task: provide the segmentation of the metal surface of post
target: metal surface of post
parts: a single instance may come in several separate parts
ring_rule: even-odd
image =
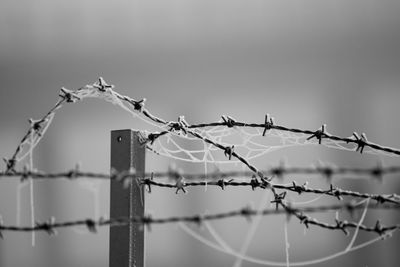
[[[144,227],[139,223],[131,223],[128,225],[110,227],[109,262],[110,267],[144,267]],[[118,172],[129,171],[132,167],[136,172],[136,179],[143,176],[145,172],[145,147],[139,141],[139,132],[131,130],[116,130],[111,132],[111,168]],[[125,188],[123,183],[111,179],[110,186],[110,218],[144,216],[144,196],[143,187],[134,180],[130,181],[129,186]]]

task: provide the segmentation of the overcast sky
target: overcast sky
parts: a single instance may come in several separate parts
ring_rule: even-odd
[[[343,0],[327,1],[273,1],[269,0],[169,1],[160,0],[142,1],[121,1],[76,0],[62,1],[38,0],[1,0],[0,6],[0,156],[9,157],[28,126],[28,118],[39,118],[57,101],[59,89],[63,86],[72,89],[94,82],[100,75],[116,86],[116,90],[137,99],[147,98],[146,106],[156,114],[168,120],[175,120],[183,114],[190,123],[219,120],[223,113],[239,119],[262,122],[266,113],[271,113],[281,124],[314,129],[327,122],[329,132],[349,137],[353,131],[366,132],[370,140],[400,148],[398,116],[400,109],[400,1]],[[88,169],[107,172],[109,161],[109,133],[110,129],[139,128],[143,126],[115,108],[95,101],[64,108],[38,150],[35,162],[38,168],[54,171],[69,168],[79,161]],[[18,266],[63,266],[78,266],[83,262],[88,266],[104,266],[104,255],[98,259],[83,256],[74,262],[80,250],[74,250],[74,238],[49,244],[43,236],[43,246],[31,251],[28,246],[22,246],[28,257],[18,257],[11,252],[0,259],[7,267],[18,261]],[[4,199],[15,202],[15,184],[8,184],[6,189],[0,187],[0,213],[15,216],[15,209],[4,205]],[[14,251],[22,243],[30,240],[22,237],[5,246],[0,242],[0,251]],[[83,215],[66,204],[56,202],[61,193],[53,193],[47,198],[70,211],[72,215]],[[334,155],[330,158],[340,165],[362,160]],[[205,256],[209,251],[193,241],[197,250],[200,246],[204,251],[188,258],[206,261]],[[150,251],[162,251],[153,234]],[[98,245],[90,251],[95,256],[106,247]],[[99,241],[87,241],[96,245],[107,240],[104,232]],[[148,166],[162,169],[166,166],[150,162]],[[230,265],[233,259],[226,257],[219,261]],[[49,251],[54,254],[54,258],[42,257]],[[365,262],[358,258],[364,265],[374,261],[368,257]],[[309,162],[319,159],[309,154]],[[325,266],[336,266],[339,262],[330,262]],[[65,192],[53,185],[54,192]],[[34,259],[34,264],[25,265],[29,259]],[[165,254],[160,261],[172,259]],[[273,161],[280,162],[281,153]],[[102,190],[102,200],[108,193]],[[367,158],[375,163],[377,158]],[[387,163],[397,163],[392,158]],[[304,159],[299,156],[291,161]]]

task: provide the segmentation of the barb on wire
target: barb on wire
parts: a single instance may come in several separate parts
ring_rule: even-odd
[[[184,178],[182,176],[178,178],[175,185],[176,189],[176,194],[178,194],[179,190],[184,191],[182,192],[187,193],[185,189],[186,183],[185,185]]]
[[[380,204],[386,203],[386,202],[400,205],[400,196],[395,194],[386,195],[376,194],[362,193],[354,191],[341,189],[331,185],[329,189],[319,189],[311,188],[306,185],[297,185],[294,181],[291,185],[277,184],[269,184],[276,189],[284,190],[299,193],[297,194],[306,193],[311,193],[332,196],[341,200],[343,196],[348,196],[363,199],[371,199]],[[243,181],[239,182],[232,179],[227,181],[224,178],[216,181],[200,181],[186,182],[180,185],[162,182],[158,182],[148,178],[145,178],[140,180],[142,184],[148,186],[155,186],[167,188],[175,188],[180,190],[186,187],[211,186],[216,186],[224,189],[229,186],[234,187],[249,187],[253,190],[259,188],[263,189],[268,188],[266,182],[261,182],[255,178],[254,178],[249,181]]]
[[[261,171],[267,176],[300,175],[322,175],[331,177],[336,176],[340,177],[349,176],[355,177],[364,176],[381,180],[383,176],[387,175],[400,174],[400,166],[391,166],[383,167],[380,163],[377,166],[369,168],[337,167],[330,166],[290,167],[283,165],[269,168]],[[53,173],[49,173],[41,171],[31,171],[27,169],[23,169],[22,171],[9,172],[5,171],[0,171],[0,178],[23,177],[29,177],[40,180],[43,179],[47,179],[68,178],[72,176],[74,178],[87,178],[108,179],[113,178],[113,175],[103,173],[85,172],[79,170],[78,164],[75,168],[64,172]],[[185,178],[188,180],[199,180],[207,178],[212,179],[244,177],[251,177],[255,172],[243,171],[228,171],[226,172],[207,173],[207,177],[203,174],[197,174],[185,173]],[[168,172],[152,172],[155,179],[156,178],[165,178],[173,176],[175,171],[171,170]],[[151,173],[145,173],[146,177],[151,176]],[[179,175],[183,175],[181,172]]]
[[[231,128],[235,126],[235,122],[236,122],[232,117],[223,115],[221,117],[223,121],[224,121],[226,126],[229,128]]]
[[[400,150],[395,148],[390,147],[377,144],[369,141],[365,138],[359,137],[359,139],[353,138],[355,136],[349,137],[342,137],[325,132],[325,129],[315,131],[303,129],[286,127],[286,126],[279,125],[272,123],[267,125],[267,129],[274,129],[279,131],[283,131],[302,134],[309,135],[309,140],[314,137],[318,139],[319,143],[321,143],[322,138],[329,139],[335,141],[341,141],[345,143],[353,143],[357,145],[356,152],[367,146],[373,149],[386,152],[392,154],[396,155],[400,155]],[[266,129],[266,123],[252,123],[235,121],[230,125],[238,127],[244,127]],[[194,124],[190,125],[187,127],[192,129],[216,126],[224,126],[227,124],[224,122],[213,122],[209,123]]]
[[[18,157],[21,152],[22,152],[24,147],[29,143],[32,132],[37,137],[41,138],[44,133],[43,127],[43,123],[48,123],[54,115],[56,110],[60,108],[64,102],[75,102],[71,99],[76,99],[73,95],[75,93],[70,93],[71,95],[65,95],[64,97],[60,96],[61,98],[41,119],[34,121],[30,119],[30,126],[26,134],[22,138],[11,158],[3,160],[6,162],[6,171],[4,172],[10,173],[15,172],[15,168],[20,159]],[[66,89],[62,88],[61,92],[67,94],[68,92]]]
[[[352,222],[338,220],[333,224],[322,222],[303,214],[306,213],[317,213],[342,210],[347,210],[352,211],[356,209],[364,209],[364,206],[352,203],[344,203],[336,205],[296,208],[286,205],[284,209],[270,209],[258,210],[247,207],[240,209],[222,213],[195,215],[189,216],[158,218],[153,218],[149,216],[140,217],[136,216],[130,218],[124,217],[108,219],[100,218],[99,220],[85,219],[73,221],[57,222],[52,218],[48,221],[44,223],[37,223],[33,226],[21,226],[0,224],[0,231],[14,231],[21,232],[44,231],[50,234],[54,234],[56,229],[79,226],[86,226],[90,232],[96,233],[97,227],[104,226],[117,226],[126,225],[132,222],[146,224],[144,225],[173,223],[182,222],[190,222],[200,224],[204,221],[218,220],[236,217],[243,217],[247,218],[259,215],[263,216],[285,214],[301,214],[301,222],[307,226],[312,225],[318,226],[322,228],[333,230],[346,230],[350,228],[358,228],[363,231],[372,232],[382,235],[388,231],[395,230],[400,228],[400,224],[384,226],[379,221],[372,227]],[[369,204],[368,208],[373,209],[392,209],[399,210],[399,206],[391,205],[384,205],[378,206]],[[279,204],[282,205],[283,201],[279,200]]]
[[[265,135],[266,130],[273,129],[280,131],[284,131],[303,134],[310,135],[309,139],[316,137],[321,144],[322,138],[349,143],[353,143],[357,145],[356,150],[362,153],[365,147],[367,146],[373,149],[378,150],[397,155],[400,155],[400,150],[394,148],[388,147],[373,143],[367,140],[365,134],[360,137],[354,133],[353,137],[343,137],[332,135],[326,132],[324,124],[321,130],[314,131],[287,127],[275,124],[272,118],[267,115],[264,123],[250,123],[237,121],[227,116],[223,116],[223,121],[197,124],[189,124],[180,119],[176,122],[169,122],[154,115],[147,110],[144,106],[145,99],[140,100],[136,100],[128,96],[122,95],[112,90],[114,86],[108,84],[101,76],[99,80],[92,85],[87,85],[74,91],[64,88],[60,90],[60,98],[53,108],[50,109],[39,121],[43,122],[53,116],[56,110],[60,108],[64,102],[75,102],[82,99],[81,95],[83,91],[92,88],[96,89],[101,93],[110,93],[115,97],[133,106],[135,110],[151,121],[164,125],[170,125],[171,127],[168,131],[156,134],[149,135],[149,142],[152,143],[158,138],[170,132],[177,130],[186,132],[190,129],[218,126],[235,127],[250,127],[263,129],[263,135]],[[39,124],[32,124],[20,142],[11,158],[6,159],[6,167],[7,172],[12,172],[18,162],[18,156],[31,133]],[[199,138],[208,143],[215,145],[215,142],[211,142],[205,138]],[[197,132],[189,132],[195,137],[201,137]],[[244,161],[239,158],[238,159],[247,165]]]
[[[79,100],[81,100],[81,97],[74,93],[74,91],[67,89],[63,87],[62,87],[60,91],[60,92],[59,96],[64,100],[69,103],[73,103]]]
[[[265,124],[264,129],[262,135],[263,136],[265,136],[266,132],[271,129],[274,124],[275,124],[274,119],[274,118],[269,116],[271,115],[267,113],[265,117]]]
[[[259,188],[265,189],[268,183],[255,179],[254,174],[249,181],[236,181],[233,179],[226,180],[226,178],[245,177],[249,177],[254,173],[248,172],[232,172],[209,174],[207,178],[212,180],[204,180],[204,175],[200,174],[185,174],[186,181],[182,181],[183,173],[175,169],[171,169],[167,172],[163,173],[157,173],[153,172],[149,174],[145,174],[145,177],[141,179],[141,183],[147,186],[151,193],[151,186],[171,188],[175,188],[184,192],[186,187],[207,186],[217,186],[223,189],[230,186],[235,187],[251,187],[252,189]],[[42,180],[67,179],[90,178],[94,179],[117,180],[125,184],[125,181],[133,177],[130,172],[113,172],[110,174],[86,172],[79,171],[79,164],[73,169],[68,171],[57,173],[46,173],[38,171],[31,171],[25,167],[23,171],[14,173],[0,172],[0,177],[4,178],[11,177],[20,177],[22,182],[28,177],[31,179]],[[358,198],[371,199],[381,203],[389,202],[391,203],[400,204],[400,196],[393,194],[387,195],[362,193],[338,188],[331,185],[329,189],[319,189],[311,188],[305,185],[298,186],[294,181],[291,185],[273,184],[274,188],[300,193],[309,193],[329,195],[340,199],[344,196],[349,196]],[[374,169],[336,169],[341,173],[368,173],[373,176]],[[306,173],[313,172],[320,173],[321,168],[294,168],[286,171],[297,173]],[[390,173],[399,172],[400,168],[396,167],[387,167],[379,170],[383,173]],[[156,181],[153,178],[171,178],[177,181],[176,183],[168,183]],[[274,172],[272,168],[270,172]]]
[[[323,124],[320,129],[319,129],[312,134],[312,135],[307,138],[307,140],[311,140],[312,138],[316,138],[318,141],[320,145],[322,143],[322,139],[325,138],[326,134],[325,129],[326,128],[326,124]]]
[[[373,149],[383,151],[397,155],[400,155],[400,150],[393,148],[382,146],[368,141],[364,133],[361,137],[354,133],[352,137],[342,137],[329,134],[325,130],[325,124],[321,129],[314,131],[292,128],[277,125],[267,117],[264,123],[246,123],[237,121],[227,116],[222,116],[222,121],[209,123],[195,124],[189,124],[181,117],[175,122],[167,121],[152,114],[144,106],[144,100],[138,101],[113,91],[114,86],[107,84],[101,76],[97,82],[72,92],[63,88],[61,91],[61,98],[57,103],[42,119],[45,120],[53,116],[56,109],[60,108],[63,102],[73,102],[80,99],[73,96],[79,96],[80,90],[91,88],[96,89],[99,94],[103,93],[128,103],[138,112],[148,119],[167,128],[165,132],[157,133],[148,138],[148,142],[152,143],[159,137],[166,134],[179,134],[183,133],[202,141],[219,149],[230,159],[234,157],[246,166],[250,171],[261,179],[261,182],[254,176],[250,182],[250,186],[254,189],[257,187],[268,188],[274,195],[277,206],[283,206],[283,212],[295,215],[299,220],[307,226],[312,224],[331,229],[339,229],[344,231],[348,227],[354,227],[355,224],[360,229],[368,231],[383,231],[387,228],[378,227],[370,228],[352,223],[345,222],[333,225],[322,223],[303,213],[314,211],[306,209],[302,210],[295,209],[283,202],[284,195],[278,194],[276,190],[282,185],[272,184],[265,174],[259,170],[245,158],[234,151],[234,145],[228,146],[201,134],[194,129],[205,127],[217,126],[236,127],[250,127],[263,129],[265,135],[265,130],[271,129],[309,135],[307,141],[315,137],[321,145],[323,138],[348,143],[354,143],[357,151],[363,152],[364,148],[368,146]],[[15,172],[15,166],[18,161],[18,155],[29,136],[32,132],[37,134],[35,129],[36,125],[32,123],[27,133],[23,138],[12,157],[6,161],[7,165],[6,173]],[[298,185],[294,183],[288,187],[282,189],[294,191],[300,193],[310,190],[304,185]],[[175,185],[177,192],[181,190],[185,192],[185,186],[188,184],[184,182],[182,176]],[[339,197],[345,193],[335,188],[331,187],[326,193]],[[92,231],[96,223],[85,220],[84,222]],[[197,222],[208,217],[204,216],[201,217],[197,216],[190,219]],[[40,229],[45,230],[42,225],[29,228],[31,230]],[[225,215],[212,216],[207,218],[221,218],[230,217]],[[249,216],[248,209],[246,212],[239,211],[238,214]],[[381,197],[379,200],[384,202],[387,200]],[[154,220],[146,219],[147,222],[155,222]],[[166,221],[173,221],[173,218]],[[53,224],[53,227],[60,224]],[[397,229],[397,225],[392,229]],[[228,183],[223,182],[224,186]]]
[[[353,135],[355,139],[355,143],[357,144],[356,150],[357,152],[359,151],[362,155],[365,146],[368,144],[367,138],[365,133],[362,133],[361,136],[357,136],[359,135],[355,132],[353,132]]]
[[[93,86],[94,87],[98,89],[98,90],[102,92],[106,92],[106,91],[114,88],[116,86],[107,84],[107,82],[102,78],[104,77],[99,77],[98,82],[94,83]]]

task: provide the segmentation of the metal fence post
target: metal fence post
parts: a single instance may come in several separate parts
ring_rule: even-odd
[[[138,223],[130,223],[129,225],[123,226],[110,227],[109,249],[109,267],[144,267],[144,230],[142,225]],[[143,177],[145,170],[145,147],[139,143],[139,132],[127,129],[129,130],[116,130],[111,132],[111,168],[119,172],[126,171],[135,168],[137,177]],[[115,180],[111,180],[110,185],[110,218],[140,216],[144,216],[144,193],[142,187],[132,179],[127,188],[124,188],[123,184]]]

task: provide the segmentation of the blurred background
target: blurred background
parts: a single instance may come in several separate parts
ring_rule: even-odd
[[[388,146],[400,147],[398,115],[400,110],[400,2],[390,0],[316,1],[239,0],[167,1],[155,0],[105,1],[83,0],[55,1],[1,0],[0,8],[0,156],[10,157],[28,127],[28,118],[40,119],[58,99],[58,92],[62,86],[73,89],[92,83],[100,76],[116,86],[116,91],[136,99],[147,98],[146,108],[167,120],[175,120],[182,114],[190,123],[220,120],[222,113],[244,121],[262,122],[267,112],[273,115],[279,124],[308,129],[316,129],[327,122],[329,133],[350,137],[353,131],[366,132],[369,140]],[[50,172],[71,169],[80,161],[83,170],[108,173],[109,169],[110,131],[114,129],[146,129],[144,125],[116,107],[99,100],[90,100],[65,106],[57,115],[47,134],[35,151],[34,167]],[[63,230],[53,238],[42,232],[36,235],[36,246],[31,247],[31,234],[4,233],[5,239],[0,241],[0,266],[8,267],[41,266],[108,266],[108,229],[102,228],[97,235],[88,234],[84,228]],[[43,221],[54,215],[57,221],[108,215],[109,190],[107,182],[90,182],[48,181],[34,183],[36,220]],[[236,259],[205,246],[172,224],[153,227],[146,235],[147,266],[232,266]],[[193,189],[187,194],[175,195],[174,191],[158,189],[146,196],[146,208],[155,217],[223,211],[259,202],[264,196],[262,191],[253,192]],[[369,167],[381,159],[385,165],[399,164],[398,158],[374,156],[333,150],[322,147],[301,147],[273,152],[255,163],[261,168],[276,165],[284,158],[291,165],[307,166],[319,160],[343,166]],[[350,240],[341,233],[313,228],[305,233],[296,220],[291,220],[289,226],[290,258],[293,262],[326,256],[344,249]],[[392,238],[319,265],[324,266],[393,266],[399,262],[399,237],[397,233]],[[285,217],[263,217],[247,253],[251,256],[285,262],[283,223]],[[18,180],[0,180],[0,212],[5,224],[16,224]],[[246,236],[249,223],[241,218],[212,223],[220,234],[232,247],[239,250]],[[346,188],[379,193],[399,193],[398,177],[390,177],[382,184],[368,180],[355,181],[340,180],[336,185]],[[21,224],[30,224],[29,186],[21,188]],[[146,171],[166,171],[171,160],[148,154]],[[205,167],[175,162],[188,172],[202,172]],[[400,217],[394,212],[382,220],[383,224],[398,223]],[[360,235],[360,241],[374,238],[374,234]],[[378,213],[365,223],[373,225]],[[241,266],[259,266],[244,262]]]

